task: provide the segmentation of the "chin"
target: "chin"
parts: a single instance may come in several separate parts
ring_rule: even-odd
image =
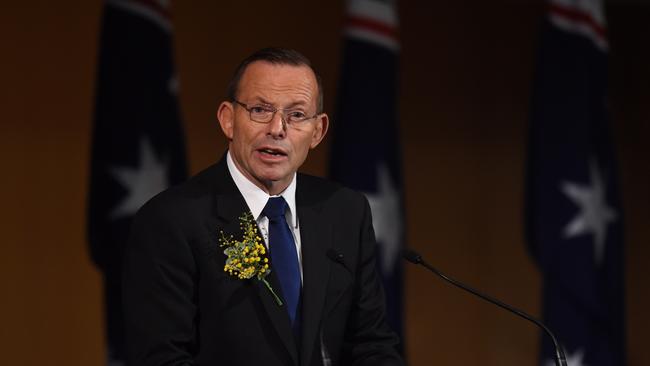
[[[282,181],[287,179],[292,176],[283,171],[283,172],[274,171],[272,172],[267,171],[262,174],[260,174],[260,178],[261,177],[263,181],[275,183],[276,182]]]
[[[287,178],[287,176],[286,175],[274,174],[266,174],[268,175],[263,175],[263,180],[269,182],[275,183],[276,182],[282,181],[282,180]]]

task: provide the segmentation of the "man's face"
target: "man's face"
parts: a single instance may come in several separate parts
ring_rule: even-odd
[[[219,107],[218,118],[222,129],[229,142],[229,150],[236,165],[243,174],[259,187],[273,195],[281,192],[289,185],[294,174],[306,159],[309,150],[316,147],[324,137],[328,126],[328,117],[324,114],[302,123],[298,129],[287,125],[282,121],[282,111],[276,112],[271,121],[267,124],[252,121],[248,111],[239,104],[224,101]],[[249,106],[260,105],[270,106],[279,109],[299,110],[309,117],[317,113],[318,86],[315,76],[311,69],[305,66],[279,65],[261,61],[250,63],[244,72],[239,84],[237,100]]]

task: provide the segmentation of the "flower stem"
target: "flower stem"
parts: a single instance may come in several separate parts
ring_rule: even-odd
[[[261,280],[269,290],[273,296],[278,306],[282,306],[283,304],[281,300],[272,288],[268,282],[265,278],[261,279]]]

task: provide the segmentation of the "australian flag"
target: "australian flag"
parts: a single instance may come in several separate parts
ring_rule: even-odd
[[[171,40],[171,27],[167,7],[168,1],[136,0],[107,0],[104,5],[96,86],[96,99],[92,145],[91,182],[88,207],[88,235],[91,258],[103,275],[105,295],[105,318],[108,353],[107,364],[113,366],[122,365],[125,358],[125,350],[121,304],[121,264],[123,251],[133,215],[149,198],[169,186],[180,182],[186,178],[185,148],[176,94],[177,86],[172,58]]]
[[[625,365],[624,290],[624,267],[621,200],[618,194],[617,169],[608,123],[607,96],[607,43],[602,2],[597,0],[553,0],[548,2],[548,11],[543,30],[533,94],[529,147],[527,187],[527,234],[530,251],[541,271],[543,282],[543,319],[565,348],[569,366]],[[540,365],[552,365],[552,343],[543,336]]]
[[[366,194],[369,201],[373,217],[373,224],[379,248],[379,264],[386,292],[388,320],[394,330],[402,337],[402,269],[400,254],[404,238],[404,224],[400,146],[397,125],[397,92],[398,50],[397,27],[398,23],[395,2],[378,0],[350,0],[347,5],[347,14],[344,39],[342,67],[333,137],[331,159],[331,178]]]

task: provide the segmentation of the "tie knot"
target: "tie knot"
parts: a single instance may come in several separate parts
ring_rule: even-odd
[[[269,220],[274,220],[280,217],[284,218],[285,213],[288,205],[284,198],[280,196],[281,197],[271,197],[268,201],[262,212]]]

